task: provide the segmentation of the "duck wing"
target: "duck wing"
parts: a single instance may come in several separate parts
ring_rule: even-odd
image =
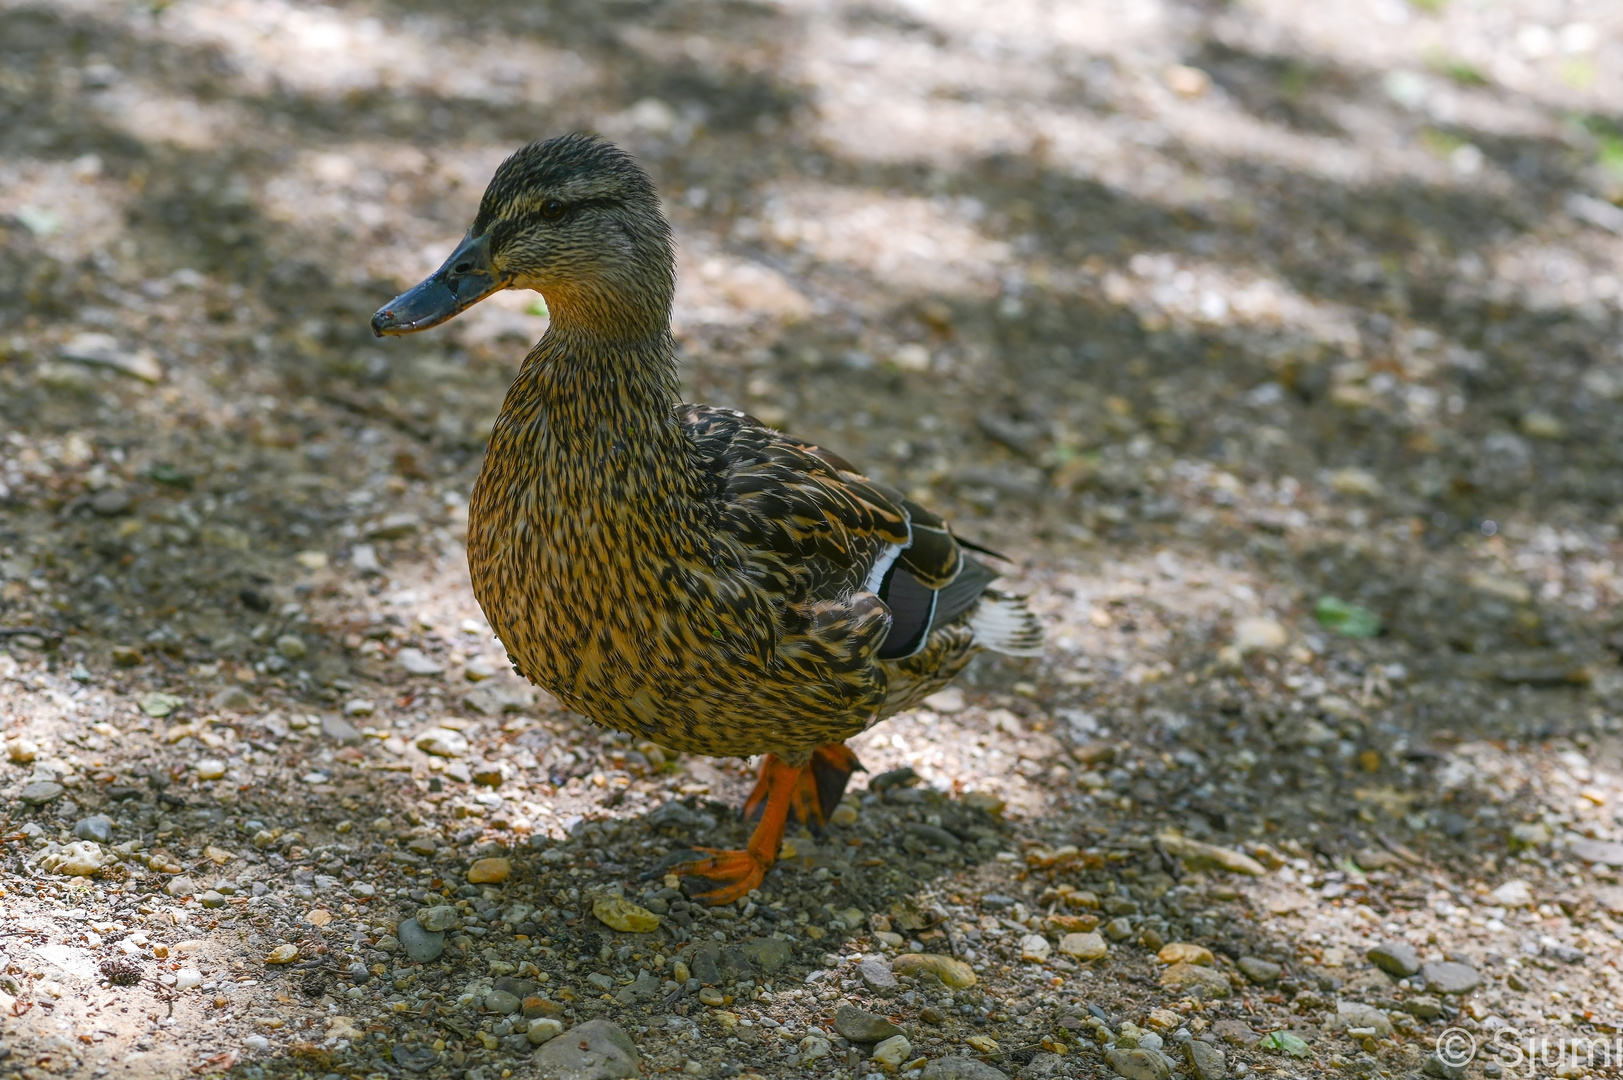
[[[729,538],[761,585],[812,623],[807,632],[817,637],[864,637],[855,650],[867,659],[894,660],[918,653],[934,627],[945,625],[972,607],[996,575],[983,563],[965,553],[943,519],[891,487],[869,479],[837,453],[777,431],[738,411],[699,405],[681,405],[676,415],[699,455],[701,471],[711,486],[706,502],[714,516],[713,529]]]

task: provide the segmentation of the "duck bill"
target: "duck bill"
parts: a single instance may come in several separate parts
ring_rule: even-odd
[[[416,286],[395,298],[373,315],[370,326],[378,337],[410,334],[440,325],[507,284],[492,267],[488,237],[467,236],[435,273]]]

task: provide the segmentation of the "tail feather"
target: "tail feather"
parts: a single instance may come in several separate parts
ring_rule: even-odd
[[[1044,635],[1041,625],[1022,597],[1008,595],[989,589],[981,597],[969,620],[969,626],[974,635],[975,644],[988,650],[1014,656],[1039,656],[1043,653]]]

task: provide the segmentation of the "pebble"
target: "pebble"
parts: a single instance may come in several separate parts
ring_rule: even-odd
[[[1277,983],[1282,971],[1281,965],[1255,957],[1247,956],[1239,959],[1236,965],[1249,982],[1261,986],[1271,986]]]
[[[797,1045],[800,1062],[803,1064],[830,1055],[831,1043],[825,1038],[815,1035],[806,1035]]]
[[[905,1035],[896,1035],[880,1041],[874,1048],[870,1059],[884,1065],[898,1066],[909,1059],[913,1046]]]
[[[892,973],[916,976],[923,972],[930,972],[936,975],[944,985],[956,989],[974,986],[978,979],[973,969],[966,963],[943,955],[909,953],[895,957],[891,962]]]
[[[466,756],[469,748],[467,741],[461,733],[447,728],[435,727],[424,730],[415,737],[414,742],[418,749],[433,756],[444,758],[458,758]]]
[[[78,841],[40,858],[38,866],[46,872],[72,876],[91,876],[116,860],[114,856],[104,853],[99,845],[91,841]]]
[[[389,1049],[395,1064],[411,1072],[420,1072],[425,1071],[438,1063],[440,1054],[429,1046],[413,1046],[398,1042]]]
[[[1518,908],[1532,906],[1534,895],[1530,885],[1525,880],[1513,879],[1504,883],[1490,893],[1490,897],[1497,903],[1508,908]]]
[[[1444,1080],[1466,1080],[1468,1074],[1462,1065],[1442,1060],[1435,1052],[1434,1053],[1426,1058],[1421,1067],[1422,1074]],[[1565,1073],[1559,1075],[1578,1075],[1574,1073]]]
[[[493,990],[485,995],[484,1006],[486,1010],[502,1015],[507,1015],[518,1011],[521,1005],[521,1000],[518,996],[503,990]]]
[[[247,1036],[243,1041],[244,1046],[250,1049],[260,1051],[268,1050],[270,1045],[269,1039],[264,1036],[255,1034]]]
[[[709,986],[701,988],[698,995],[701,1003],[711,1007],[719,1007],[725,1004],[725,997],[720,990]]]
[[[479,658],[468,662],[464,669],[464,678],[470,682],[478,682],[494,677],[499,673],[497,667],[487,660]]]
[[[468,881],[473,884],[494,884],[504,882],[510,877],[512,870],[510,859],[502,857],[477,859],[470,867],[467,876]]]
[[[1227,1076],[1226,1055],[1217,1048],[1199,1040],[1192,1040],[1184,1044],[1186,1057],[1197,1080],[1224,1080]]]
[[[201,985],[204,980],[201,971],[195,968],[183,968],[175,973],[175,989],[183,991],[191,989]]]
[[[1160,986],[1164,989],[1194,998],[1207,1000],[1225,998],[1231,994],[1231,987],[1226,976],[1209,968],[1187,963],[1177,963],[1168,967],[1160,979]]]
[[[246,711],[254,705],[254,698],[243,688],[239,686],[229,686],[214,694],[210,699],[210,703],[213,708],[230,711]]]
[[[1059,944],[1059,952],[1080,960],[1097,960],[1109,954],[1109,946],[1099,932],[1077,932],[1064,934]]]
[[[297,959],[299,955],[299,951],[296,945],[289,943],[284,943],[273,948],[265,958],[265,963],[273,965],[282,965],[290,963]]]
[[[1432,1020],[1442,1015],[1443,1009],[1440,999],[1427,995],[1417,995],[1406,999],[1403,1003],[1403,1010],[1410,1015],[1422,1020]]]
[[[858,974],[867,990],[876,996],[887,997],[894,995],[900,986],[889,966],[879,958],[869,957],[858,963]]]
[[[170,896],[183,897],[197,894],[199,890],[196,880],[189,875],[182,874],[170,879],[163,887],[163,891]]]
[[[226,896],[214,890],[207,890],[198,897],[199,902],[204,908],[213,909],[224,908],[227,904]]]
[[[1209,949],[1197,944],[1184,942],[1175,942],[1164,945],[1157,954],[1158,960],[1164,964],[1187,963],[1210,967],[1215,963],[1215,958]]]
[[[79,839],[93,841],[102,844],[110,843],[113,835],[113,825],[110,819],[100,814],[85,817],[76,822],[73,828],[73,835]]]
[[[607,895],[594,898],[592,906],[593,915],[600,921],[618,931],[637,933],[651,933],[660,927],[660,917],[644,908],[618,896]]]
[[[324,736],[345,745],[357,745],[363,740],[360,731],[346,719],[335,714],[330,714],[322,717],[321,722],[321,728]]]
[[[211,781],[221,779],[226,775],[227,763],[219,759],[205,758],[197,762],[195,768],[198,779],[202,781]]]
[[[435,933],[458,929],[461,925],[460,914],[456,908],[445,903],[420,909],[414,921],[426,932]]]
[[[28,764],[36,760],[39,752],[38,745],[32,741],[24,738],[17,738],[7,742],[7,755],[10,761],[17,764]]]
[[[847,1004],[837,1010],[834,1020],[834,1026],[839,1035],[854,1042],[877,1043],[905,1032],[888,1019]]]
[[[1107,936],[1116,941],[1122,941],[1133,935],[1133,927],[1131,921],[1125,917],[1118,917],[1105,924],[1103,932]]]
[[[445,949],[445,934],[440,931],[432,931],[424,927],[418,918],[411,918],[400,923],[398,929],[398,938],[409,958],[418,963],[427,963],[438,959]]]
[[[926,1065],[918,1075],[919,1080],[1008,1080],[1007,1074],[992,1066],[971,1058],[959,1056],[940,1058]]]
[[[1477,971],[1468,964],[1450,961],[1426,963],[1419,969],[1428,991],[1433,994],[1462,995],[1472,992],[1481,985],[1481,978]]]
[[[430,676],[442,674],[445,669],[443,664],[419,649],[412,647],[406,647],[399,650],[395,658],[396,664],[410,674],[421,676]]]
[[[586,975],[586,981],[600,990],[607,992],[614,989],[615,985],[615,981],[611,976],[597,972]]]
[[[758,938],[745,942],[741,948],[744,958],[768,975],[777,974],[793,957],[792,947],[788,941],[776,938]]]
[[[1024,961],[1039,963],[1046,961],[1049,957],[1052,949],[1050,942],[1041,934],[1027,934],[1021,940],[1021,956]]]
[[[346,716],[372,716],[375,711],[375,703],[366,699],[352,699],[345,703],[343,711]]]
[[[1380,942],[1366,952],[1366,958],[1379,969],[1397,978],[1406,978],[1421,971],[1420,957],[1414,947],[1405,942]]]
[[[1169,854],[1195,867],[1212,866],[1249,876],[1263,876],[1268,872],[1261,863],[1247,855],[1220,846],[1191,840],[1171,831],[1156,836],[1157,843]]]
[[[140,650],[134,647],[126,645],[113,647],[111,655],[114,665],[121,668],[129,668],[138,666],[143,662],[144,658]]]
[[[51,781],[35,781],[24,786],[19,794],[19,800],[26,804],[35,806],[48,804],[61,796],[65,790],[64,785]]]
[[[630,1080],[640,1076],[638,1053],[631,1037],[619,1025],[603,1020],[592,1020],[570,1029],[570,1037],[550,1039],[535,1052],[532,1058],[535,1080]]]
[[[1384,1038],[1392,1036],[1394,1030],[1391,1022],[1384,1011],[1373,1006],[1351,1002],[1342,1002],[1337,1005],[1337,1012],[1330,1026],[1336,1029],[1361,1028],[1374,1029],[1378,1037]]]
[[[308,653],[308,646],[300,635],[293,634],[286,634],[278,636],[275,640],[274,646],[277,653],[287,660],[294,661],[300,660],[306,657]]]
[[[1242,1048],[1248,1048],[1256,1045],[1261,1038],[1248,1024],[1239,1020],[1226,1018],[1213,1021],[1211,1032],[1226,1043]]]
[[[91,498],[89,506],[97,516],[114,517],[128,512],[133,504],[133,499],[128,489],[110,488],[99,492]]]
[[[1131,1080],[1169,1080],[1172,1074],[1171,1064],[1165,1055],[1156,1050],[1138,1048],[1129,1050],[1113,1049],[1106,1052],[1106,1060],[1117,1074]]]
[[[531,1020],[526,1036],[531,1044],[539,1046],[562,1034],[564,1027],[562,1022],[554,1018],[544,1017]]]
[[[1265,617],[1251,617],[1238,620],[1235,626],[1234,646],[1243,654],[1256,653],[1273,653],[1283,649],[1288,642],[1288,635],[1284,626],[1274,619]]]

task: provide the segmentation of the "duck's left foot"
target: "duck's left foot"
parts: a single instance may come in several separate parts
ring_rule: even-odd
[[[679,875],[701,877],[718,883],[716,888],[691,894],[694,899],[717,905],[732,903],[748,895],[751,890],[759,887],[771,862],[762,862],[751,850],[724,850],[700,848],[708,857],[676,866],[673,872]]]
[[[774,784],[788,783],[791,787],[788,811],[797,822],[807,825],[819,835],[842,798],[852,773],[864,769],[854,753],[841,742],[816,748],[806,765],[795,771],[774,755],[768,755],[757,783],[744,806],[745,819],[764,819],[766,806]],[[793,776],[783,775],[792,770]]]

